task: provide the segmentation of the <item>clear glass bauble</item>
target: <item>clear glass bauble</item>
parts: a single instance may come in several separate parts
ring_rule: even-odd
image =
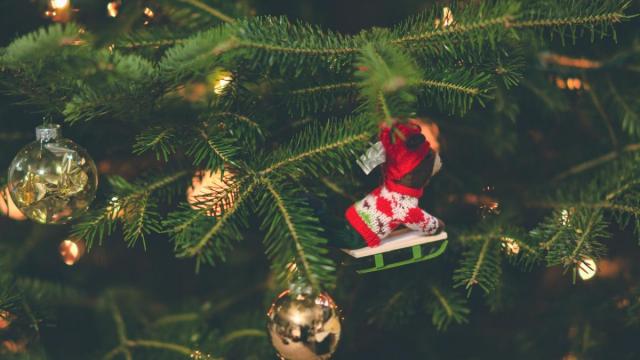
[[[97,170],[94,162],[85,149],[68,139],[62,138],[59,125],[44,125],[36,128],[36,140],[20,150],[11,163],[9,170],[8,185],[11,197],[18,208],[29,218],[39,223],[48,224],[66,223],[86,211],[95,197],[98,184]]]
[[[292,360],[329,360],[337,348],[341,334],[341,314],[333,300],[326,292],[315,296],[309,293],[300,293],[296,294],[289,289],[280,294],[271,306],[267,314],[267,329],[273,345],[281,359]]]

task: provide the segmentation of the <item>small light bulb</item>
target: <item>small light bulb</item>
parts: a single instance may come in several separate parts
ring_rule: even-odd
[[[55,10],[62,10],[68,8],[70,5],[70,0],[51,0],[50,3],[51,8]]]
[[[154,18],[155,14],[153,10],[151,8],[147,7],[145,7],[145,9],[143,11],[144,15],[150,18]]]
[[[114,18],[118,16],[120,5],[121,4],[120,1],[112,1],[107,4],[107,12],[109,16]]]
[[[595,261],[591,258],[585,258],[579,263],[578,268],[578,273],[581,279],[586,281],[592,278],[596,275],[597,271],[597,266]]]
[[[520,247],[518,243],[512,238],[508,237],[501,237],[502,244],[501,244],[504,249],[506,250],[509,255],[516,255],[520,252]]]
[[[68,240],[64,240],[60,243],[59,250],[60,255],[64,263],[69,266],[73,265],[81,258],[84,253],[85,249],[85,243],[81,240],[72,241],[67,239]]]

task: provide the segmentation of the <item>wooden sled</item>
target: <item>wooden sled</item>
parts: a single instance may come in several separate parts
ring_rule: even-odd
[[[395,268],[402,266],[432,259],[438,257],[445,251],[448,244],[447,240],[448,236],[446,232],[442,232],[438,234],[429,236],[422,235],[419,231],[413,231],[409,229],[403,229],[394,232],[386,238],[382,240],[380,245],[376,247],[366,247],[358,249],[343,249],[341,250],[355,258],[360,258],[374,256],[374,267],[363,269],[356,272],[360,274]],[[409,259],[385,265],[383,255],[385,253],[403,249],[411,247],[412,257]],[[439,241],[443,241],[438,247],[434,247],[429,253],[424,254],[421,245]]]

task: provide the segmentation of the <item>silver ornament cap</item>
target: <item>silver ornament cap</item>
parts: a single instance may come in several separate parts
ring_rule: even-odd
[[[36,136],[37,141],[42,142],[48,142],[56,139],[61,136],[61,129],[60,125],[56,124],[46,124],[38,126],[35,130]]]

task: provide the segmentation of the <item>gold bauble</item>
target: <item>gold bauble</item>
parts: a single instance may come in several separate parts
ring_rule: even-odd
[[[268,321],[267,328],[273,345],[281,359],[292,360],[329,360],[335,351],[340,340],[341,330],[340,311],[329,294],[323,293],[319,295],[304,294],[295,294],[288,289],[280,294],[271,306],[267,314]]]
[[[36,141],[26,146],[16,155],[9,169],[9,181],[8,186],[11,197],[16,206],[24,215],[33,220],[42,223],[64,223],[69,221],[85,211],[94,198],[96,193],[98,180],[96,165],[85,150],[70,140],[61,137],[59,126],[55,125],[44,125],[36,129]]]

